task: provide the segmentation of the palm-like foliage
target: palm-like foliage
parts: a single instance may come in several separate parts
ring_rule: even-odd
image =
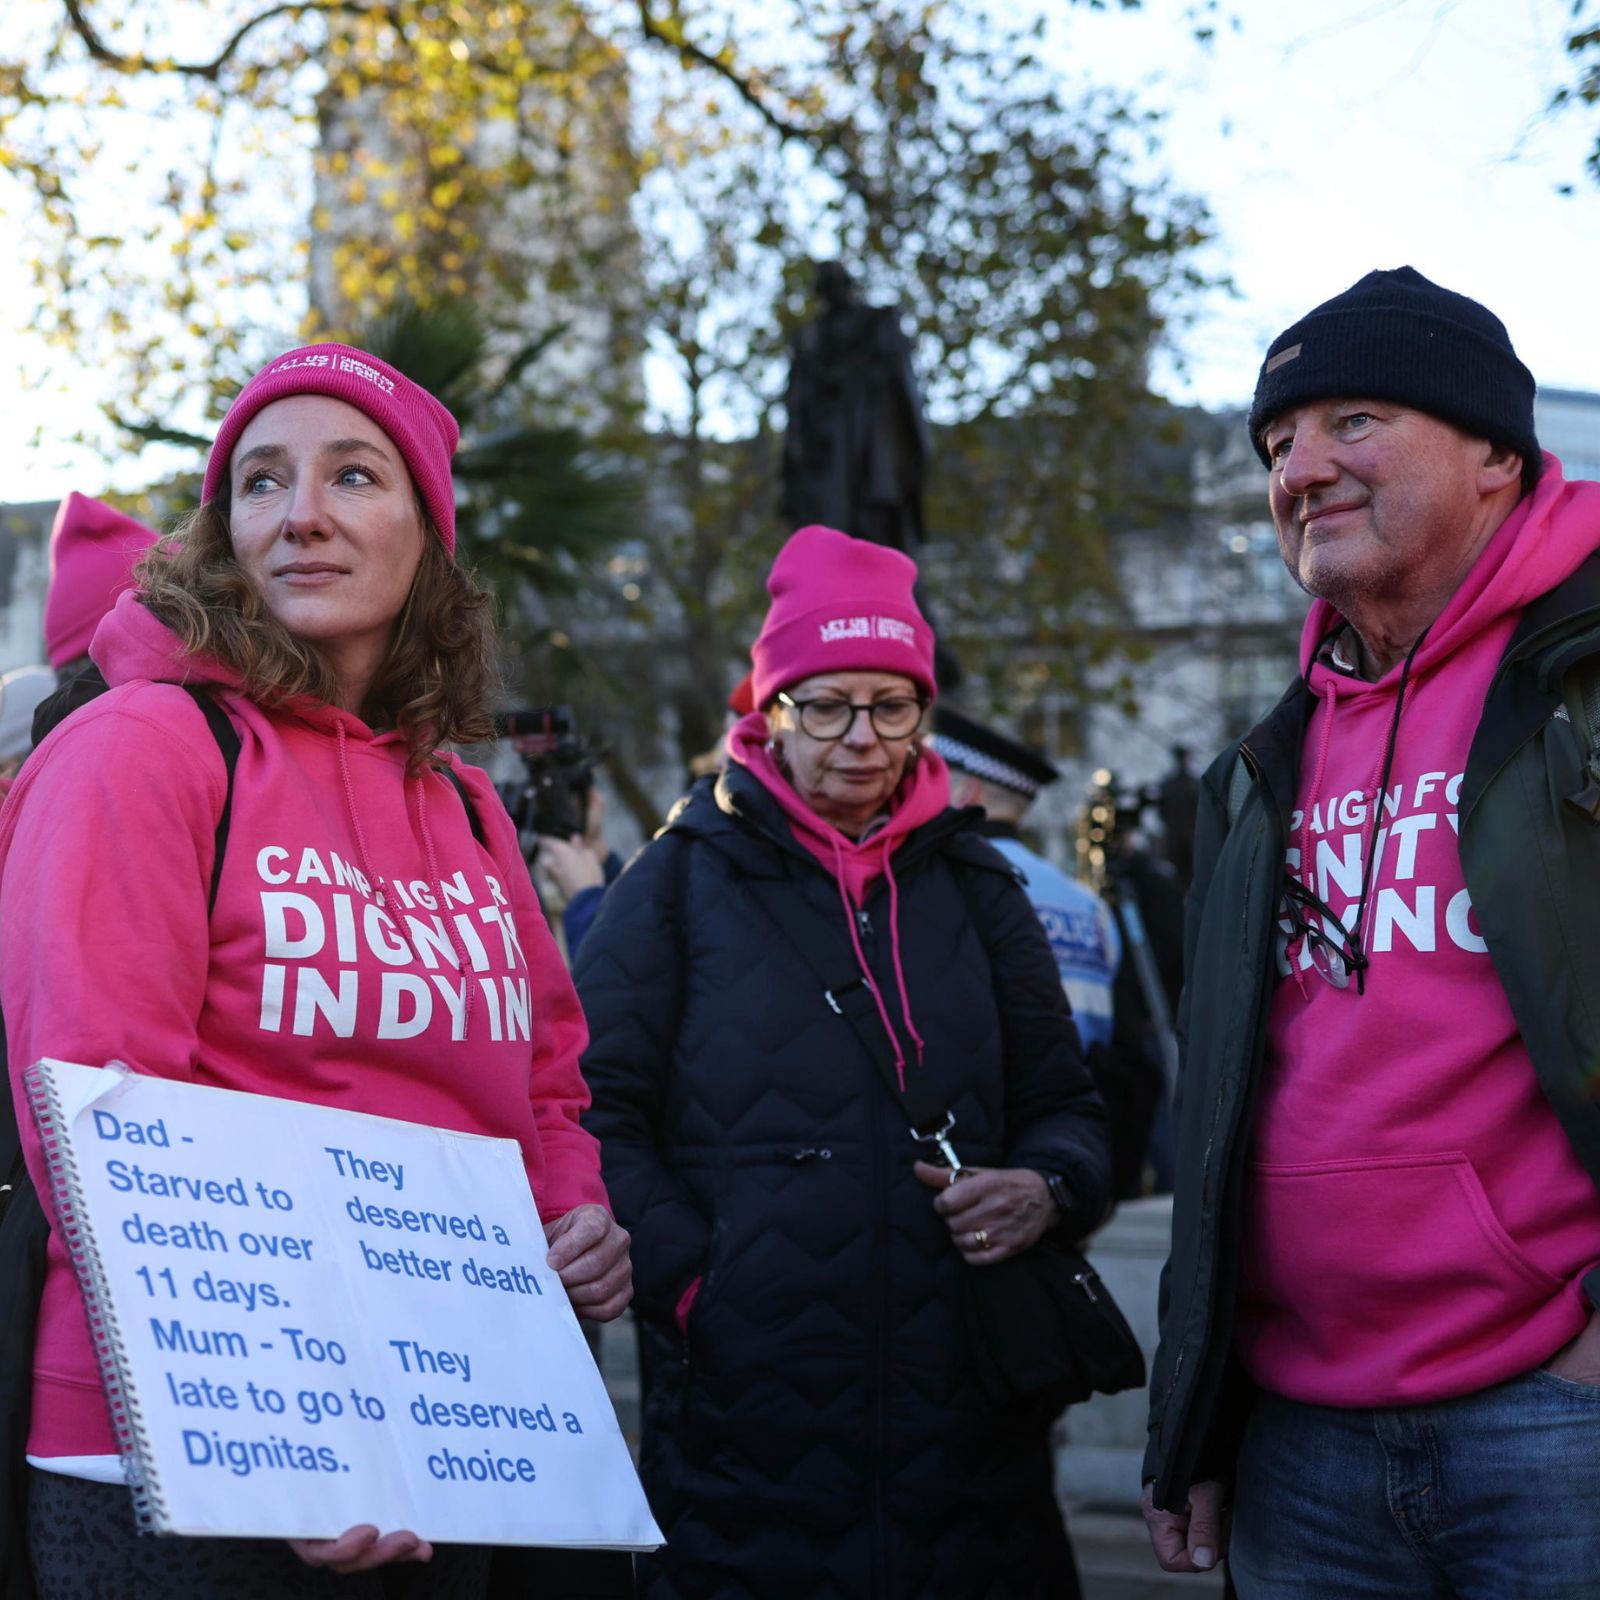
[[[581,579],[583,564],[619,541],[628,531],[637,499],[636,484],[621,461],[593,447],[575,427],[539,422],[522,380],[565,330],[558,327],[502,355],[473,307],[465,301],[397,308],[362,332],[361,344],[437,396],[457,416],[463,439],[453,465],[458,500],[457,530],[460,552],[498,592],[510,618],[518,614],[525,584],[545,595],[570,592]]]

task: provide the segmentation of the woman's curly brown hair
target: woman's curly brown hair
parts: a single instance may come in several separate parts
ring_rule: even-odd
[[[388,650],[359,712],[371,727],[400,731],[408,747],[408,771],[418,772],[441,746],[482,742],[494,736],[490,706],[497,690],[491,597],[452,559],[419,501],[425,532],[422,556]],[[327,660],[309,643],[294,636],[270,612],[262,595],[235,558],[225,505],[220,498],[201,505],[147,553],[134,569],[142,603],[179,637],[185,654],[211,656],[240,674],[245,694],[269,707],[306,694],[327,704],[336,701],[337,683]]]

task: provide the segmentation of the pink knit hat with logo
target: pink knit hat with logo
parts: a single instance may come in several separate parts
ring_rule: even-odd
[[[101,501],[71,491],[58,507],[50,539],[50,577],[43,620],[47,657],[51,666],[57,668],[87,653],[94,630],[114,604],[118,595],[132,586],[131,570],[137,559],[157,541],[157,533]]]
[[[231,452],[245,428],[259,411],[278,400],[304,393],[325,394],[354,406],[378,425],[401,453],[448,552],[455,553],[455,501],[450,462],[459,441],[459,427],[451,412],[436,398],[381,359],[343,345],[328,343],[299,348],[268,363],[240,392],[222,422],[207,462],[202,498],[208,503],[224,489]]]
[[[754,703],[764,709],[779,691],[816,673],[877,670],[904,674],[934,696],[934,635],[913,596],[917,565],[901,552],[823,526],[808,526],[794,533],[779,552],[767,583],[772,602],[752,651]]]

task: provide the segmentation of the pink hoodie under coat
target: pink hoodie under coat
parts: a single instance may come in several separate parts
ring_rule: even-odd
[[[889,924],[891,958],[896,977],[901,1022],[920,1062],[924,1042],[917,1031],[901,962],[898,914],[898,888],[891,859],[910,832],[942,813],[950,805],[949,769],[935,750],[922,746],[903,777],[887,811],[859,840],[850,838],[815,813],[779,768],[771,750],[766,716],[756,711],[735,724],[726,737],[729,758],[750,770],[773,796],[789,820],[794,836],[819,862],[834,880],[841,898],[841,918],[847,928],[860,970],[872,989],[883,1024],[894,1049],[897,1071],[903,1084],[908,1064],[900,1033],[867,964],[860,942],[856,912],[863,906],[868,889],[881,876],[887,880],[890,895]]]
[[[1416,653],[1401,710],[1362,936],[1371,963],[1363,993],[1323,982],[1301,942],[1284,943],[1248,1177],[1237,1344],[1247,1370],[1264,1387],[1302,1402],[1346,1406],[1420,1405],[1479,1390],[1540,1365],[1582,1329],[1591,1311],[1578,1280],[1600,1260],[1600,1199],[1542,1093],[1471,908],[1457,843],[1459,789],[1486,692],[1524,606],[1569,576],[1600,544],[1600,484],[1565,482],[1552,456],[1541,481],[1496,533]],[[1352,921],[1401,668],[1370,684],[1313,655],[1342,619],[1320,600],[1307,618],[1301,652],[1317,702],[1308,726],[1289,844],[1289,863],[1346,922]]]
[[[472,796],[489,848],[477,844],[458,793],[437,770],[406,778],[404,744],[396,734],[375,734],[353,715],[309,702],[269,711],[241,695],[230,672],[199,659],[179,664],[175,638],[128,592],[97,631],[91,653],[113,688],[56,729],[28,762],[0,813],[0,984],[14,1085],[26,1065],[44,1055],[97,1064],[117,1060],[148,1073],[518,1139],[541,1216],[552,1219],[585,1202],[606,1204],[596,1145],[577,1120],[589,1097],[576,1064],[587,1037],[580,1006],[535,899],[511,824],[484,773],[449,758]],[[65,1254],[53,1240],[39,1327],[30,1453],[39,1457],[110,1454],[115,1448],[81,1301]],[[220,892],[208,923],[207,900],[226,769],[198,707],[171,682],[185,672],[212,688],[242,738]],[[31,1116],[21,1116],[30,1171],[43,1179]]]

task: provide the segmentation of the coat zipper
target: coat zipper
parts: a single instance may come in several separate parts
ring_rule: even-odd
[[[888,1426],[886,1393],[888,1364],[886,1299],[886,1243],[888,1198],[885,1165],[884,1109],[879,1094],[867,1094],[874,1215],[880,1220],[873,1230],[868,1297],[872,1326],[873,1391],[872,1530],[872,1564],[881,1580],[871,1586],[874,1594],[892,1594],[885,1477],[888,1458]]]

